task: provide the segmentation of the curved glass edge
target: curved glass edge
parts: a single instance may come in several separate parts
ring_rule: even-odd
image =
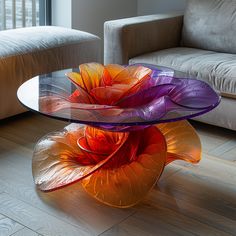
[[[42,89],[41,85],[43,85],[47,88],[51,85],[56,85],[57,90],[51,91],[58,95],[62,96],[67,96],[73,92],[76,88],[63,76],[62,78],[60,72],[53,72],[55,73],[49,76],[45,75],[37,77],[35,77],[21,85],[17,92],[18,99],[24,106],[33,111],[49,117],[71,122],[76,123],[86,124],[106,129],[114,130],[127,130],[132,129],[131,126],[137,126],[136,129],[155,124],[161,123],[172,122],[195,117],[203,114],[210,111],[220,104],[220,96],[218,96],[218,101],[210,106],[203,109],[196,110],[192,109],[186,115],[171,111],[164,119],[162,118],[150,120],[128,121],[116,122],[100,120],[96,120],[82,119],[71,116],[71,110],[69,110],[68,115],[51,113],[51,114],[44,111],[40,109],[40,103],[39,101],[41,92],[47,92],[47,89]],[[171,76],[175,72],[171,69],[164,69],[167,71],[162,71],[163,75]],[[146,64],[141,64],[153,68],[159,68],[152,65]],[[56,73],[60,74],[60,79],[54,75]],[[33,90],[34,91],[33,95],[28,93]],[[66,89],[62,87],[66,85]],[[206,82],[201,81],[202,84]],[[45,84],[50,81],[51,83]],[[65,74],[64,70],[62,74]],[[44,83],[40,82],[44,81]]]

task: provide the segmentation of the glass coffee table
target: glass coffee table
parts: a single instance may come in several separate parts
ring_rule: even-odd
[[[80,181],[84,189],[93,197],[103,203],[111,206],[123,208],[132,206],[139,202],[154,186],[163,172],[165,166],[175,160],[182,160],[193,163],[198,163],[201,158],[201,146],[200,141],[193,127],[185,119],[201,115],[215,108],[220,103],[220,97],[208,84],[167,68],[144,64],[137,64],[129,66],[111,65],[104,66],[97,63],[87,63],[79,66],[79,68],[53,72],[47,75],[36,76],[22,84],[17,93],[20,102],[29,109],[52,118],[59,119],[72,122],[62,130],[51,133],[39,140],[34,150],[32,164],[34,182],[41,191],[53,191],[74,183]]]

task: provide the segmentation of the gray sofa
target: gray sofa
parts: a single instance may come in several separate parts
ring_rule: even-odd
[[[231,129],[236,131],[236,19],[235,15],[236,9],[236,0],[189,0],[184,15],[157,15],[143,16],[105,22],[104,27],[105,42],[104,49],[104,60],[105,64],[114,63],[122,64],[145,63],[169,67],[206,81],[222,94],[222,100],[219,106],[214,110],[195,119],[203,122]]]
[[[81,31],[59,27],[49,26],[43,26],[41,27],[33,27],[1,31],[0,34],[0,120],[20,113],[27,110],[17,101],[16,93],[19,86],[25,81],[37,75],[67,68],[77,67],[79,64],[94,61],[101,61],[100,40],[97,36]]]

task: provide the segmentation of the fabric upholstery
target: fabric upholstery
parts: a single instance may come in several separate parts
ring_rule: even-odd
[[[223,97],[222,98],[220,104],[213,110],[203,115],[199,116],[193,119],[199,121],[213,125],[222,127],[236,131],[236,118],[235,120],[236,115],[236,111],[235,106],[236,100],[231,98]]]
[[[184,72],[190,75],[196,76],[198,79],[202,79],[210,84],[217,90],[223,93],[224,96],[232,97],[236,97],[236,54],[219,53],[215,52],[191,48],[177,47],[179,48],[172,48],[141,55],[133,58],[128,61],[132,64],[143,62],[172,68],[178,71]]]
[[[192,47],[202,49],[210,50],[219,52],[236,53],[236,42],[235,38],[236,32],[236,0],[189,0],[186,9],[184,16],[184,20],[182,38],[182,45],[186,47]]]
[[[51,72],[57,70],[68,68],[75,67],[82,63],[93,61],[100,61],[100,53],[99,49],[100,45],[100,39],[96,36],[80,31],[50,26],[46,26],[42,27],[34,27],[10,30],[2,31],[0,33],[0,116],[1,119],[26,111],[19,103],[16,96],[17,89],[22,83],[36,75]]]
[[[183,17],[176,14],[160,14],[158,15],[142,16],[130,18],[116,20],[110,21],[105,22],[104,27],[104,63],[107,64],[109,63],[126,64],[128,63],[129,58],[136,56],[140,54],[171,47],[175,47],[179,45],[180,41]]]
[[[194,119],[202,122],[227,128],[229,129],[236,130],[236,111],[235,107],[236,99],[236,54],[216,53],[215,52],[189,48],[171,48],[135,57],[129,60],[129,64],[140,63],[147,63],[169,67],[182,72],[192,75],[209,83],[223,94],[221,102],[217,108],[206,114],[195,118]]]
[[[236,44],[235,36],[236,34],[236,0],[188,0],[188,2],[184,16],[180,16],[176,17],[172,20],[167,21],[163,19],[160,21],[158,15],[152,16],[146,16],[145,24],[141,23],[145,19],[138,17],[106,22],[104,27],[105,33],[105,63],[118,63],[122,64],[133,63],[147,63],[169,67],[189,74],[210,83],[213,87],[221,92],[222,100],[219,106],[212,111],[204,115],[194,118],[200,121],[234,130],[236,130]],[[169,40],[173,36],[173,41]],[[172,28],[177,26],[176,30]]]

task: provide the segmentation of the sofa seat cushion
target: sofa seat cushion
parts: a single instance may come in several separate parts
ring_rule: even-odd
[[[227,97],[236,98],[236,54],[216,53],[216,52],[184,47],[179,47],[177,48],[172,48],[141,55],[131,59],[129,61],[130,64],[139,63],[146,63],[168,67],[178,71],[184,72],[203,80],[212,85],[216,90],[220,91],[222,95]]]

